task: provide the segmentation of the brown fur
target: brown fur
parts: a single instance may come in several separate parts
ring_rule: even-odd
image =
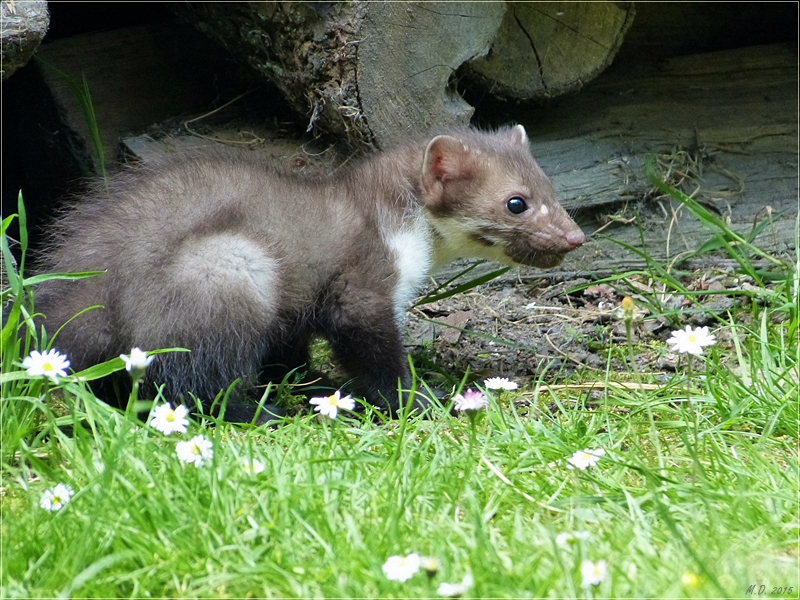
[[[58,222],[54,242],[42,263],[42,272],[105,270],[106,274],[86,280],[46,282],[36,290],[36,310],[47,316],[43,323],[51,334],[88,305],[103,305],[66,324],[53,345],[68,356],[76,370],[132,350],[183,346],[192,352],[159,355],[147,372],[148,381],[165,385],[166,398],[176,401],[192,391],[206,404],[237,378],[246,393],[265,365],[280,363],[291,369],[307,362],[307,344],[313,334],[327,337],[341,366],[353,377],[354,389],[372,403],[395,410],[398,405],[397,383],[408,385],[408,373],[401,338],[401,311],[431,269],[464,255],[546,267],[559,263],[564,254],[584,241],[581,232],[555,200],[549,181],[530,155],[524,130],[519,127],[494,133],[459,130],[443,136],[416,139],[323,178],[306,178],[270,169],[244,153],[214,151],[142,166],[111,179],[109,191],[85,197]],[[512,214],[506,205],[509,197],[521,197],[529,208],[522,214]],[[245,409],[234,418],[247,418],[252,412]]]

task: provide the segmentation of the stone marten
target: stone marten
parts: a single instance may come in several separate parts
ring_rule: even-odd
[[[36,310],[50,335],[63,327],[52,343],[79,370],[137,348],[183,347],[191,351],[159,354],[147,370],[146,383],[163,385],[165,398],[175,403],[195,393],[207,411],[216,395],[237,380],[238,400],[230,399],[225,418],[245,422],[254,416],[255,404],[243,401],[267,365],[283,365],[287,370],[307,364],[309,339],[320,334],[327,339],[339,365],[351,378],[352,391],[374,405],[395,412],[411,380],[402,341],[405,310],[432,272],[455,258],[468,257],[547,268],[560,264],[565,254],[584,243],[584,234],[557,202],[550,181],[531,156],[526,131],[519,125],[489,133],[466,128],[411,140],[322,177],[280,172],[245,154],[218,150],[144,164],[112,177],[107,188],[83,198],[57,221],[52,242],[41,261],[40,272],[106,271],[101,276],[75,281],[47,281],[35,290]],[[66,323],[89,305],[103,305]]]

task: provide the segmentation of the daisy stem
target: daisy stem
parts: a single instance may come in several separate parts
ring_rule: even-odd
[[[470,431],[467,455],[467,461],[463,479],[463,483],[459,492],[455,499],[454,510],[458,511],[458,502],[469,484],[476,461],[474,457],[474,451],[476,443],[476,438],[477,428],[476,424],[478,411],[474,410],[467,410],[466,412],[470,422]]]
[[[324,427],[326,439],[327,447],[327,452],[328,458],[333,458],[336,452],[334,432],[336,427],[336,419],[324,418]]]
[[[475,444],[476,434],[476,425],[477,411],[467,411],[470,422],[470,431],[469,450],[468,450],[470,459],[472,459]]]
[[[140,379],[134,376],[133,380],[131,393],[129,399],[128,410],[135,410],[135,407],[138,401],[139,389]]]
[[[636,367],[634,353],[632,334],[632,316],[628,316],[624,318],[626,329],[629,367],[633,375],[634,380],[639,386],[639,394],[647,412],[649,423],[649,435],[651,443],[656,451],[659,463],[659,466],[663,474],[664,466],[663,455],[652,409],[649,399],[643,391],[641,374]]]
[[[687,375],[688,379],[688,387],[687,392],[688,402],[693,428],[694,448],[692,452],[693,463],[692,472],[693,477],[697,480],[698,470],[698,444],[699,438],[697,409],[693,392],[694,368],[695,356],[688,355]]]

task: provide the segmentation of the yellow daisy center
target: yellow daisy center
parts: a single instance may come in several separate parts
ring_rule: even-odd
[[[694,573],[688,572],[683,574],[682,581],[683,585],[690,587],[694,587],[698,585],[699,579]]]

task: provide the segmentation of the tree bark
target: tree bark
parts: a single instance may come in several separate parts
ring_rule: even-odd
[[[0,2],[0,54],[2,58],[2,81],[6,80],[19,68],[25,65],[41,42],[49,27],[49,12],[47,8],[47,2],[43,0],[27,0],[12,2],[4,1]]]

